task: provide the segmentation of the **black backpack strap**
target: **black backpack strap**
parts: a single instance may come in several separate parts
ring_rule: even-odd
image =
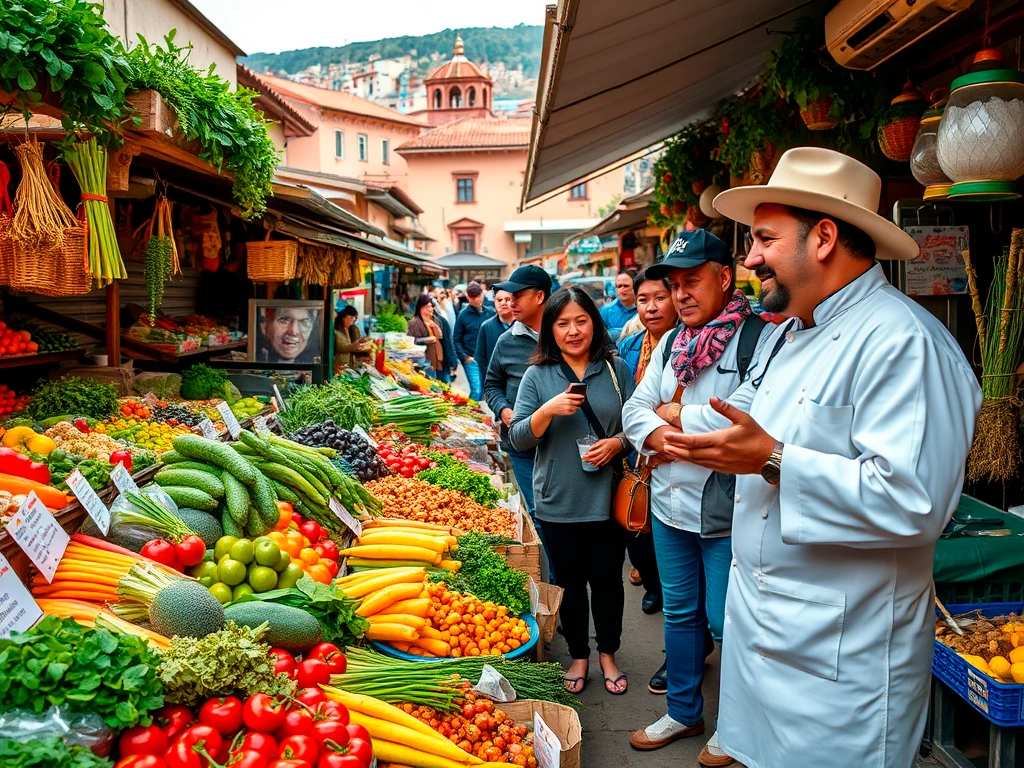
[[[608,436],[606,431],[599,421],[588,400],[586,397],[580,408],[583,412],[586,419],[597,437],[602,440]],[[578,378],[573,370],[563,361],[560,364],[560,368],[563,374],[571,383],[580,383]]]
[[[676,339],[682,328],[682,324],[678,324],[668,337],[665,345],[662,351],[662,369],[668,364],[670,353]]]
[[[737,368],[740,382],[744,380],[756,349],[759,338],[763,329],[767,323],[759,314],[750,314],[741,325],[737,351]]]

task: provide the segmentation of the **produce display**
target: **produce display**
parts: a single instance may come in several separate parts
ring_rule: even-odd
[[[0,320],[0,357],[6,357],[35,354],[39,351],[39,344],[32,339],[32,334],[26,330],[16,330]]]
[[[971,618],[959,617],[957,622],[963,631],[962,635],[955,634],[942,618],[936,621],[936,638],[981,672],[999,682],[1024,684],[1024,617],[1013,614],[990,618],[982,616],[980,612]]]
[[[510,567],[505,559],[494,551],[493,546],[512,542],[506,539],[488,534],[468,533],[457,538],[458,556],[461,567],[454,572],[431,574],[431,580],[445,583],[451,590],[471,594],[483,600],[492,601],[506,607],[516,616],[531,610],[527,574]]]
[[[331,418],[319,424],[306,426],[292,434],[292,439],[301,444],[312,447],[324,447],[336,449],[339,453],[337,459],[363,483],[389,475],[392,470],[382,459],[366,439],[354,432],[338,427]]]
[[[71,414],[99,419],[105,419],[118,411],[119,405],[117,390],[114,386],[97,380],[70,376],[66,376],[59,379],[44,382],[33,391],[33,399],[27,409],[27,415],[38,421]]]
[[[0,384],[0,416],[7,416],[14,412],[24,410],[31,402],[31,395],[18,395],[6,385]]]
[[[32,341],[38,345],[37,354],[45,354],[76,350],[81,346],[77,339],[71,334],[47,329],[40,324],[22,317],[10,318],[7,322],[8,327],[15,330],[29,332]]]
[[[451,457],[434,453],[430,455],[436,466],[417,473],[416,478],[445,489],[460,491],[483,506],[494,507],[502,496],[490,480],[489,476],[472,470],[466,464]]]
[[[482,506],[461,492],[444,489],[414,478],[393,475],[366,484],[365,488],[381,502],[384,516],[394,518],[425,522],[463,530],[497,534],[509,538],[515,538],[515,525],[510,512],[500,508],[493,509]]]
[[[447,416],[450,410],[449,404],[443,400],[415,395],[409,395],[388,400],[380,404],[374,414],[374,424],[392,426],[405,434],[409,439],[426,444],[430,442],[433,428]]]
[[[306,427],[332,421],[340,428],[350,430],[357,424],[367,430],[374,422],[375,402],[371,395],[368,377],[339,376],[323,386],[302,386],[289,393],[286,409],[278,414],[278,420],[287,431],[294,433]]]
[[[424,454],[423,446],[415,444],[407,444],[400,447],[397,443],[383,442],[378,449],[379,457],[390,471],[410,479],[419,472],[438,466],[435,460]]]

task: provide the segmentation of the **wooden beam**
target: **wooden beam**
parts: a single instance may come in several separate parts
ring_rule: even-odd
[[[108,358],[108,367],[119,367],[121,350],[120,325],[120,283],[115,281],[106,287],[106,346]]]
[[[141,152],[141,148],[136,144],[129,142],[108,154],[108,165],[106,185],[108,193],[118,191],[122,192],[129,190],[129,176],[132,159]]]

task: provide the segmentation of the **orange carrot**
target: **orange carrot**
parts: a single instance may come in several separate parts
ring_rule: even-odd
[[[0,490],[5,490],[14,495],[27,495],[31,492],[35,492],[40,501],[48,508],[52,510],[61,510],[70,503],[70,499],[64,494],[51,486],[8,474],[0,473]]]

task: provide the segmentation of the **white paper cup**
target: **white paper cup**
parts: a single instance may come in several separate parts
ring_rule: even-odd
[[[583,469],[588,472],[593,472],[597,471],[601,468],[594,465],[582,459],[582,458],[591,448],[595,441],[589,438],[580,438],[576,440],[578,447]]]

